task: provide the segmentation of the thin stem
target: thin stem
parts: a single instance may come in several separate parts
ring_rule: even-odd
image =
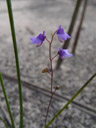
[[[47,40],[50,45],[51,42],[46,38],[48,37],[44,38]]]
[[[47,119],[49,111],[49,110],[53,97],[54,94],[56,90],[56,88],[54,92],[52,91],[53,85],[53,73],[52,60],[58,55],[56,54],[57,55],[52,58],[51,55],[51,48],[54,36],[56,32],[56,30],[53,35],[52,33],[51,42],[46,38],[46,39],[49,43],[49,54],[50,66],[51,70],[50,68],[50,73],[49,73],[51,77],[51,94],[49,104],[47,110],[45,121],[45,126],[46,124]]]
[[[56,87],[54,91],[54,92],[51,93],[49,104],[47,110],[45,121],[45,126],[46,124],[46,123],[48,116],[49,110],[53,97],[53,96],[54,95],[56,91]]]
[[[76,93],[67,103],[68,104],[64,104],[66,105],[53,117],[45,127],[46,128],[48,128],[57,117],[63,112],[74,99],[80,94],[83,90],[93,79],[94,78],[96,77],[96,73],[94,74],[93,74],[91,78],[79,89]]]
[[[51,41],[49,44],[49,57],[50,61],[51,73],[51,93],[54,93],[52,92],[53,84],[53,73],[52,60],[53,60],[51,56],[51,47],[53,40],[54,37],[56,33],[56,31],[52,34]]]
[[[2,89],[4,96],[7,107],[10,119],[12,124],[12,128],[15,128],[14,120],[13,117],[10,107],[8,100],[8,99],[4,85],[3,79],[1,73],[0,74],[0,81]]]
[[[1,122],[2,121],[6,128],[8,128],[8,126],[4,120],[0,117]]]
[[[58,52],[52,59],[52,60],[58,56]]]
[[[53,80],[53,73],[52,64],[51,51],[51,44],[53,43],[50,43],[49,46],[49,56],[50,62],[50,66],[51,70],[50,68],[51,72],[51,94],[52,92]]]
[[[71,36],[72,33],[75,26],[75,22],[76,22],[79,11],[79,10],[82,0],[77,0],[77,2],[74,10],[70,24],[69,28],[67,33]],[[67,49],[69,45],[70,40],[66,40],[62,48],[65,49]]]
[[[51,77],[51,73],[49,72],[48,73]]]
[[[78,42],[80,34],[81,29],[84,19],[87,5],[88,0],[85,0],[84,3],[83,9],[82,12],[80,22],[78,26],[77,31],[75,37],[74,43],[73,44],[72,53],[75,54],[76,49]]]
[[[11,0],[6,0],[7,4],[8,11],[10,24],[12,37],[14,50],[16,65],[17,75],[18,81],[19,95],[20,109],[20,128],[24,127],[23,126],[23,104],[22,91],[21,81],[20,74],[19,62],[18,55],[17,45],[16,41],[16,37],[14,23],[13,17],[12,10]]]
[[[54,37],[56,33],[56,30],[52,35],[51,40],[51,44],[53,41]]]

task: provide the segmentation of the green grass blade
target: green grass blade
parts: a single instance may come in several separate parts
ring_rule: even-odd
[[[63,112],[74,99],[79,95],[88,84],[92,81],[95,76],[96,78],[96,73],[93,75],[92,76],[80,89],[76,92],[76,94],[66,103],[68,104],[64,104],[66,105],[53,117],[45,127],[46,128],[48,128],[57,117]]]
[[[20,128],[24,127],[23,126],[23,104],[22,91],[21,81],[20,74],[19,62],[18,55],[17,45],[16,41],[16,37],[14,23],[12,9],[11,0],[6,0],[7,4],[8,11],[10,24],[12,37],[14,50],[16,65],[17,74],[18,82],[19,94],[20,108]]]
[[[8,126],[4,120],[0,117],[1,122],[2,121],[6,128],[8,128]]]
[[[13,117],[10,107],[8,100],[8,99],[4,85],[3,79],[1,73],[0,74],[0,81],[2,89],[4,96],[7,107],[10,119],[12,124],[12,128],[15,128],[14,120]]]

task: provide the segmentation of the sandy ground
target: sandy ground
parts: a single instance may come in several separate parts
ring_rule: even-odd
[[[48,43],[45,41],[43,45],[39,48],[36,48],[35,45],[30,44],[30,38],[31,36],[35,36],[42,32],[44,29],[46,32],[46,34],[50,40],[50,37],[51,33],[55,31],[58,27],[61,24],[65,31],[66,33],[68,29],[68,28],[75,5],[75,1],[67,0],[52,0],[46,1],[48,0],[43,0],[37,1],[39,0],[18,1],[20,2],[14,0],[12,3],[13,6],[14,18],[16,33],[18,48],[19,58],[20,62],[21,76],[22,80],[24,80],[36,85],[37,86],[50,90],[50,79],[49,75],[42,75],[41,73],[42,69],[48,66],[49,61],[48,58]],[[54,88],[57,84],[60,85],[60,89],[57,93],[61,95],[66,95],[70,97],[86,82],[91,75],[95,73],[96,69],[96,7],[94,2],[92,1],[93,2],[89,2],[87,9],[86,16],[83,24],[81,33],[78,46],[77,48],[76,55],[71,58],[66,59],[63,63],[60,70],[58,71],[54,71]],[[10,33],[10,29],[7,11],[6,2],[4,1],[0,1],[0,71],[7,74],[11,76],[16,76],[16,73],[14,55],[12,47],[12,42]],[[96,104],[96,79],[94,79],[89,85],[82,93],[77,99],[77,101],[86,105],[88,105],[95,108]],[[58,47],[62,46],[57,39],[56,35],[55,37],[52,48],[52,55],[54,56],[57,51]],[[91,124],[91,127],[81,123],[82,127],[86,128],[96,128],[96,123],[94,123],[94,127]],[[69,49],[71,52],[72,43],[73,45],[74,35],[76,31],[76,27],[73,34],[72,35],[71,43]],[[57,58],[53,63],[53,67],[55,67]],[[78,26],[80,15],[79,16],[76,25],[77,26]],[[35,125],[34,128],[38,128]],[[62,126],[60,127],[58,128],[62,128]],[[78,116],[77,114],[76,119]],[[73,126],[69,127],[72,128]],[[75,127],[74,128],[78,126],[74,126]]]

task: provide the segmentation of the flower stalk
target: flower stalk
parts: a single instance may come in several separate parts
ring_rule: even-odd
[[[46,39],[49,44],[49,55],[50,67],[50,71],[47,70],[47,68],[44,68],[42,71],[42,73],[48,72],[51,77],[51,89],[50,93],[51,93],[49,104],[47,109],[45,121],[45,126],[46,124],[48,115],[50,107],[53,97],[53,96],[55,93],[55,91],[59,89],[59,86],[56,86],[55,90],[53,92],[53,68],[52,63],[54,59],[57,55],[59,55],[61,59],[65,59],[66,57],[70,57],[73,55],[71,54],[70,54],[68,50],[62,49],[59,48],[57,54],[53,57],[52,58],[51,52],[52,44],[55,34],[57,34],[58,38],[58,39],[61,43],[64,39],[65,40],[72,38],[65,32],[64,33],[64,29],[60,27],[62,26],[60,24],[58,28],[52,35],[51,33],[51,41],[49,41],[45,35],[45,31],[43,31],[43,34],[39,34],[37,37],[33,37],[29,38],[31,39],[31,43],[34,44],[36,44],[36,46],[40,47],[43,43],[45,39]]]
[[[58,54],[58,52],[53,58],[51,54],[51,50],[53,39],[54,37],[56,32],[55,31],[53,35],[52,33],[51,41],[49,41],[46,37],[47,42],[48,40],[49,46],[49,55],[50,65],[50,69],[51,83],[51,94],[49,104],[47,109],[45,121],[45,126],[47,121],[49,111],[53,97],[57,89],[55,87],[54,93],[53,90],[53,68],[52,64],[53,60]]]

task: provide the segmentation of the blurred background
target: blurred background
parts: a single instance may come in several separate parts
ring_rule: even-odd
[[[85,14],[83,18],[81,26],[80,25],[81,18],[83,7],[84,9],[85,0],[25,0],[12,0],[12,6],[13,10],[14,20],[17,42],[20,65],[21,76],[23,89],[24,109],[24,127],[29,128],[42,128],[44,125],[44,121],[49,100],[50,92],[50,76],[47,74],[41,74],[42,70],[47,67],[50,68],[49,63],[48,43],[45,41],[42,46],[37,48],[36,46],[30,43],[30,37],[36,36],[44,31],[49,40],[51,39],[51,33],[55,32],[60,24],[66,33],[67,31],[72,37],[68,46],[69,51],[73,53],[72,49],[76,41],[76,37],[78,37],[77,42],[78,43],[72,58],[68,58],[62,62],[57,71],[56,66],[58,62],[58,57],[53,61],[54,79],[53,86],[59,85],[60,89],[56,93],[60,100],[54,99],[50,109],[50,113],[47,120],[49,120],[63,107],[67,100],[66,97],[71,98],[76,92],[96,71],[96,0],[88,0],[86,7]],[[0,0],[0,70],[3,74],[6,87],[9,99],[14,114],[14,118],[18,128],[19,116],[19,107],[17,81],[12,79],[16,78],[16,72],[14,54],[11,36],[10,27],[8,16],[6,1],[4,0]],[[50,128],[96,128],[96,77],[76,99],[76,103],[71,104],[65,112],[57,119],[55,121]],[[63,46],[65,44],[59,42],[56,35],[52,45],[52,57],[57,53],[58,48]],[[5,106],[4,97],[0,87],[0,104],[4,107],[6,115],[7,113],[6,104]],[[70,26],[74,12],[76,5],[79,1],[78,12],[74,19],[74,27]],[[71,35],[69,30],[72,29]],[[4,127],[2,123],[2,125],[0,128]]]

